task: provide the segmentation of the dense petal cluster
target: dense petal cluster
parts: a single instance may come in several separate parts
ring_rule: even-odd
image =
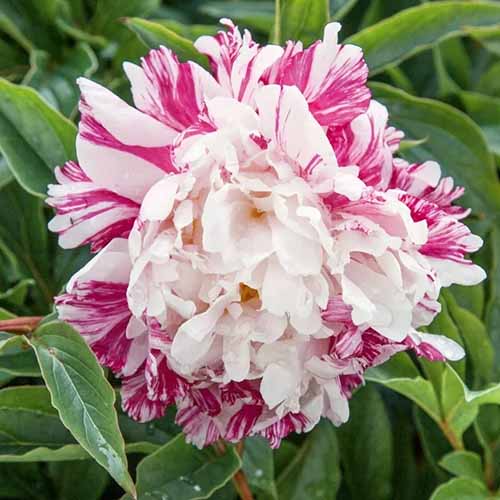
[[[300,42],[289,42],[286,48],[259,45],[226,19],[226,31],[199,39],[194,46],[209,58],[211,73],[193,62],[181,62],[165,47],[149,52],[140,65],[124,64],[132,89],[134,108],[96,83],[81,78],[81,118],[77,143],[78,163],[70,162],[56,170],[58,184],[49,187],[49,202],[57,212],[50,224],[65,249],[88,244],[97,255],[73,277],[56,303],[59,314],[83,335],[101,362],[122,379],[122,406],[134,419],[145,421],[160,417],[171,403],[177,406],[177,420],[190,440],[201,447],[221,438],[234,442],[254,433],[265,436],[274,447],[289,433],[310,430],[323,415],[338,425],[348,419],[348,399],[367,368],[380,364],[398,352],[409,349],[432,360],[459,359],[464,351],[448,338],[417,332],[439,312],[439,290],[454,283],[469,285],[482,281],[485,273],[466,257],[483,243],[460,221],[469,212],[451,203],[462,194],[433,161],[413,165],[395,157],[403,133],[389,126],[387,108],[372,99],[366,84],[368,70],[359,47],[337,44],[338,23],[327,25],[323,39],[304,49]]]

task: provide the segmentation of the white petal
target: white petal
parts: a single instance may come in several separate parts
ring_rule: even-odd
[[[140,211],[140,215],[143,220],[159,221],[167,218],[173,207],[179,184],[178,176],[167,176],[152,186],[145,196]]]
[[[67,285],[67,290],[70,294],[76,281],[87,281],[91,280],[118,283],[127,283],[129,279],[131,264],[128,252],[128,247],[127,240],[119,238],[113,240],[80,270],[72,276]]]
[[[297,383],[292,373],[285,367],[279,364],[271,364],[265,369],[260,386],[260,391],[263,398],[268,407],[272,409],[292,395]]]

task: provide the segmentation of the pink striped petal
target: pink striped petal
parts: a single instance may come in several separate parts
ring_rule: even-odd
[[[126,329],[131,317],[126,298],[126,284],[97,281],[76,282],[71,293],[66,293],[56,297],[55,302],[60,319],[69,323],[83,336],[94,352],[101,363],[110,368],[116,373],[120,373],[125,367],[132,341],[126,338]]]
[[[393,163],[392,152],[397,135],[393,131],[388,139],[387,130],[388,111],[384,106],[372,100],[367,111],[357,117],[349,123],[341,127],[331,127],[327,134],[335,152],[340,166],[357,165],[359,168],[359,176],[366,184],[382,190],[386,189],[391,179]],[[392,141],[391,145],[388,140]]]
[[[271,448],[275,449],[279,447],[282,439],[283,439],[293,432],[299,433],[304,432],[308,424],[308,420],[303,413],[289,413],[277,422],[267,427],[258,433],[269,441]]]
[[[118,375],[126,374],[134,370],[144,361],[146,354],[143,335],[138,335],[134,338],[127,338],[127,330],[132,320],[126,297],[127,283],[130,267],[130,263],[127,250],[127,240],[115,239],[102,250],[69,281],[66,292],[55,298],[55,303],[60,319],[69,323],[84,337],[102,364],[109,367]]]
[[[174,403],[176,398],[181,398],[185,396],[189,386],[185,379],[176,374],[168,365],[166,356],[155,350],[150,353],[148,357],[145,369],[145,376],[147,384],[147,392],[149,400],[158,400],[164,402],[166,406]]]
[[[214,74],[217,80],[225,89],[232,90],[231,77],[234,62],[237,58],[243,46],[251,49],[257,45],[252,40],[249,32],[246,30],[243,38],[238,28],[230,19],[221,19],[221,23],[227,27],[229,31],[219,31],[217,35],[213,36],[202,36],[195,41],[195,46],[199,52],[206,55],[209,59]]]
[[[284,54],[262,77],[265,84],[276,83],[283,85],[296,85],[304,95],[310,107],[312,113],[321,125],[330,126],[340,126],[352,120],[367,109],[370,101],[370,92],[366,84],[368,70],[360,48],[352,45],[339,45],[336,38],[341,25],[337,23],[331,23],[326,26],[323,41],[316,42],[304,51],[300,42],[295,43],[289,42]]]
[[[202,53],[207,55],[217,79],[229,95],[242,102],[252,104],[255,93],[259,86],[259,81],[266,70],[282,56],[284,49],[275,45],[268,45],[261,47],[253,41],[249,32],[245,31],[243,38],[237,27],[227,18],[220,21],[229,28],[227,32],[220,31],[216,36],[202,36],[195,43],[196,48]]]
[[[428,257],[431,264],[438,274],[442,286],[449,286],[453,283],[467,285],[477,284],[485,279],[486,275],[483,269],[473,264],[465,255],[476,251],[482,246],[483,242],[479,236],[473,235],[468,227],[460,222],[454,217],[447,214],[437,205],[407,194],[401,194],[400,198],[410,209],[414,221],[426,221],[428,228],[428,239],[419,249],[420,253]]]
[[[464,188],[460,187],[454,187],[454,180],[450,177],[441,178],[441,169],[438,163],[430,160],[420,164],[409,164],[405,161],[400,159],[395,159],[391,182],[389,187],[402,190],[415,197],[424,199],[427,201],[436,205],[446,213],[460,219],[466,217],[471,211],[452,204],[456,199],[461,197],[464,192]]]
[[[199,113],[203,110],[205,100],[224,94],[224,90],[209,73],[197,64],[192,62],[180,63],[176,55],[170,50],[164,47],[150,51],[148,55],[142,59],[142,68],[129,63],[124,63],[124,69],[132,85],[132,92],[135,104],[141,111],[158,120],[174,131],[180,132],[197,122]]]
[[[160,399],[152,400],[148,398],[148,389],[144,370],[139,369],[136,374],[124,378],[122,382],[121,392],[122,408],[130,417],[139,422],[146,422],[160,418],[164,415],[167,407],[166,403]]]
[[[73,248],[91,243],[91,252],[97,252],[114,238],[127,237],[139,212],[139,205],[135,202],[114,192],[97,185],[88,178],[79,165],[73,162],[68,162],[62,167],[56,167],[55,175],[59,184],[49,185],[47,203],[56,210],[56,215],[49,223],[49,229],[59,234],[59,245],[63,248]]]
[[[322,318],[327,321],[336,322],[341,322],[343,323],[351,320],[352,307],[344,303],[344,302],[340,296],[335,297],[331,297],[328,301],[327,307],[325,309],[322,313]]]
[[[198,407],[192,404],[189,398],[185,398],[177,404],[178,409],[176,417],[176,423],[183,427],[183,432],[185,433],[186,441],[191,443],[200,448],[207,446],[218,440],[221,436],[220,432],[213,419]]]
[[[224,439],[225,439],[231,442],[238,442],[247,436],[250,435],[255,424],[261,415],[263,410],[263,405],[245,404],[239,411],[232,416],[227,425]]]
[[[302,176],[308,176],[321,162],[328,161],[336,165],[336,160],[334,152],[328,140],[321,127],[310,113],[304,98],[296,87],[269,85],[260,89],[256,98],[257,105],[261,122],[261,129],[265,137],[271,139],[273,143],[299,170],[298,174]]]
[[[66,287],[68,293],[72,293],[74,287],[78,282],[95,281],[100,281],[123,284],[128,283],[130,274],[131,264],[128,249],[128,243],[126,239],[120,238],[115,238],[90,260],[87,264],[71,277]]]
[[[372,366],[376,366],[383,363],[399,352],[406,350],[406,346],[401,342],[394,342],[372,329],[369,329],[363,332],[362,339],[363,341],[357,354],[366,368]]]
[[[264,72],[284,53],[281,47],[273,45],[268,45],[261,48],[254,46],[253,47],[241,52],[234,62],[231,76],[232,94],[235,98],[242,102],[252,105],[255,93],[259,87],[258,83]]]
[[[260,394],[258,381],[246,380],[242,382],[236,382],[232,381],[227,384],[220,386],[221,401],[231,406],[235,404],[238,400],[243,400],[247,402],[258,403],[263,403],[263,400]]]
[[[166,173],[176,171],[171,159],[171,143],[176,133],[160,122],[130,106],[105,88],[81,77],[78,81],[82,92],[80,104],[81,120],[76,144],[78,157],[81,168],[90,179],[99,185],[135,201],[140,201],[148,189]]]
[[[463,348],[453,340],[441,335],[426,334],[426,333],[415,332],[405,339],[405,344],[409,346],[419,356],[425,357],[431,361],[447,361],[445,360],[456,361],[462,359],[465,355]]]
[[[207,388],[194,389],[196,390],[191,391],[191,396],[195,405],[202,411],[208,415],[213,416],[218,415],[221,411],[221,406],[218,397],[214,393],[214,392]]]

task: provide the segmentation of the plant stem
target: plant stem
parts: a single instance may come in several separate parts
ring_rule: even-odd
[[[493,492],[495,483],[494,470],[493,460],[490,453],[485,452],[484,459],[485,457],[484,464],[484,474],[485,482],[489,490]]]
[[[28,316],[24,317],[20,317],[11,319],[4,320],[0,320],[0,331],[15,333],[20,333],[20,334],[32,332],[37,327],[39,323],[43,318],[42,316]]]
[[[455,451],[456,450],[464,450],[464,446],[462,440],[457,436],[455,434],[450,428],[447,422],[443,420],[440,424],[440,427],[443,433]]]
[[[253,495],[248,483],[246,476],[242,469],[239,469],[232,478],[233,483],[241,499],[242,500],[253,500]],[[225,443],[221,440],[214,443],[214,447],[217,453],[221,455],[225,453],[227,449]],[[236,446],[236,450],[241,457],[243,450],[243,442],[239,442]]]

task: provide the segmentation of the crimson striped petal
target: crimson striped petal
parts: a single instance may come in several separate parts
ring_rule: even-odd
[[[311,111],[320,124],[326,126],[338,126],[346,124],[365,111],[368,107],[371,95],[366,83],[368,75],[368,69],[364,60],[362,50],[358,47],[351,45],[338,45],[337,36],[341,25],[337,23],[330,23],[325,28],[323,41],[318,41],[304,50],[300,42],[289,42],[283,55],[264,75],[262,79],[265,84],[276,83],[282,85],[294,85],[302,92],[308,103]]]
[[[90,243],[92,252],[97,252],[107,245],[113,238],[127,237],[139,212],[139,204],[132,200],[107,189],[97,185],[86,175],[78,164],[74,162],[67,162],[64,166],[56,168],[55,175],[59,184],[49,185],[47,203],[56,210],[56,216],[49,222],[49,229],[59,234],[59,243],[62,248],[73,248]]]

